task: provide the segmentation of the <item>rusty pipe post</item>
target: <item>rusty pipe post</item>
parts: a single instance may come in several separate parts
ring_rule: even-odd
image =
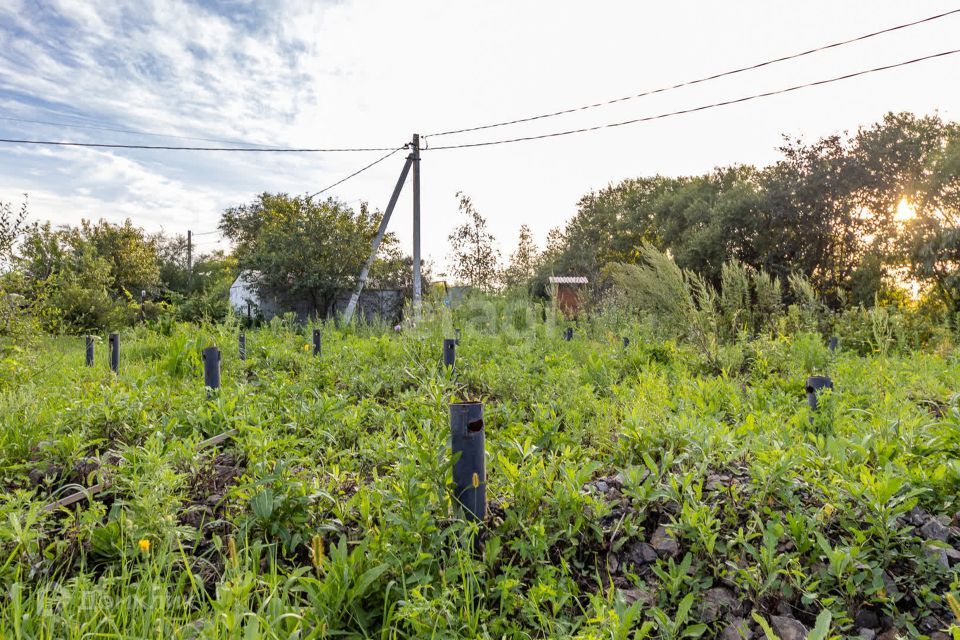
[[[91,367],[94,363],[94,340],[93,336],[87,335],[85,338],[85,356],[86,366]]]

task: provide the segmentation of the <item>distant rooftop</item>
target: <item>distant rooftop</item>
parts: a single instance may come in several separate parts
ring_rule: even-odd
[[[584,276],[552,276],[548,278],[550,284],[588,284],[588,279]]]

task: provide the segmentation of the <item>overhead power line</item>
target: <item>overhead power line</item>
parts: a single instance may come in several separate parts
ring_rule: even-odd
[[[134,134],[138,135],[207,142],[253,146],[270,146],[240,141],[212,138],[187,136],[161,133],[142,130],[116,128],[98,125],[90,124],[67,123],[21,118],[10,116],[0,116],[0,120],[4,120],[16,122],[46,125],[50,126],[85,129]]]
[[[308,196],[310,198],[317,196],[335,187],[364,172],[387,159],[403,149],[408,148],[409,145],[404,145],[393,150],[369,164],[356,171],[334,183]]]
[[[902,67],[929,60],[960,53],[960,49],[955,49],[892,64],[885,65],[830,78],[796,85],[784,88],[680,110],[622,121],[537,135],[453,145],[432,146],[423,150],[428,151],[480,147],[551,138],[612,128],[692,113],[787,93],[803,89],[837,82],[886,70]]]
[[[820,46],[800,52],[699,78],[627,96],[547,113],[482,125],[444,131],[425,135],[426,138],[464,133],[529,122],[568,114],[623,102],[702,83],[738,74],[810,55],[816,53],[869,39],[881,35],[940,19],[960,12],[959,8],[925,18],[876,31],[841,41]]]
[[[198,147],[155,145],[72,142],[41,140],[9,139],[0,138],[0,143],[38,145],[95,148],[158,150],[187,151],[236,152],[322,153],[347,152],[394,151],[394,147],[340,148],[299,148],[277,147]]]

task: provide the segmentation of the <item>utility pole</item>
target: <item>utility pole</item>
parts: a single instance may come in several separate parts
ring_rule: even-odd
[[[187,258],[188,280],[188,290],[192,288],[192,231],[188,229],[187,234]]]
[[[422,298],[421,264],[420,203],[420,155],[419,134],[414,134],[412,140],[412,160],[413,204],[413,300],[414,318],[419,319],[421,314]]]
[[[355,290],[352,294],[344,315],[344,324],[349,324],[355,311],[359,298],[367,279],[370,268],[376,258],[378,250],[387,228],[391,216],[411,167],[414,163],[414,153],[410,153],[406,159],[381,221],[377,232],[372,242],[371,251],[360,273]],[[419,271],[415,263],[414,270],[415,278],[419,278]]]

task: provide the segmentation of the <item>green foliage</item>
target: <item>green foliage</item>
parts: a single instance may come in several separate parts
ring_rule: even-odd
[[[724,264],[721,269],[721,289],[719,294],[704,277],[691,271],[681,269],[671,257],[648,244],[640,250],[643,260],[640,264],[613,263],[607,266],[606,274],[622,305],[647,315],[661,335],[687,340],[697,348],[709,366],[729,371],[739,370],[745,363],[736,351],[723,347],[736,342],[741,337],[782,330],[792,333],[826,331],[830,314],[819,298],[809,280],[801,275],[793,274],[789,277],[790,292],[795,301],[783,317],[779,280],[763,272],[754,272],[740,263]],[[885,312],[878,307],[871,318]]]
[[[618,311],[579,323],[572,342],[560,339],[566,323],[519,299],[473,296],[462,309],[430,311],[416,327],[324,326],[322,357],[312,356],[308,328],[282,317],[247,333],[247,361],[236,358],[236,325],[163,323],[124,331],[120,374],[110,373],[100,342],[94,368],[84,367],[82,339],[45,337],[35,358],[0,341],[13,367],[0,367],[0,466],[6,489],[0,500],[0,634],[13,637],[278,637],[661,638],[718,637],[736,616],[758,638],[787,610],[818,638],[855,635],[860,611],[876,612],[883,628],[930,636],[950,619],[948,596],[957,596],[958,565],[941,563],[939,553],[960,544],[951,529],[945,542],[927,539],[921,526],[956,513],[960,488],[960,409],[955,389],[960,363],[951,344],[921,351],[896,342],[884,354],[874,348],[828,351],[819,332],[773,333],[720,345],[717,358],[741,356],[737,367],[705,368],[698,344],[656,337],[650,326]],[[451,500],[448,404],[468,397],[484,400],[489,517],[481,527],[462,522]],[[679,272],[680,285],[695,307],[713,308],[717,332],[731,326],[721,296]],[[212,343],[223,348],[223,389],[209,399],[203,388],[199,350]],[[803,380],[812,373],[828,373],[836,385],[812,415],[804,398]],[[438,367],[441,342],[455,323],[462,329],[455,374]],[[42,508],[78,488],[105,481],[103,492],[50,513]],[[235,436],[205,450],[196,446],[205,437],[235,429]]]
[[[629,179],[581,198],[576,216],[550,235],[544,261],[536,276],[542,284],[551,273],[586,275],[594,283],[607,263],[641,263],[646,260],[643,247],[649,244],[672,256],[681,270],[695,272],[723,292],[724,265],[740,264],[784,283],[792,274],[802,274],[822,301],[833,310],[849,304],[870,306],[877,295],[912,283],[932,292],[947,309],[955,311],[960,303],[960,277],[955,265],[960,259],[959,203],[960,139],[957,125],[934,116],[919,117],[908,114],[888,114],[883,120],[848,137],[833,135],[811,142],[786,139],[779,160],[766,168],[736,166],[721,168],[705,175],[673,178],[657,177]],[[898,220],[896,214],[904,197],[917,209],[915,220]],[[776,299],[764,298],[762,304],[777,304]],[[755,283],[766,294],[772,288]]]
[[[369,210],[364,202],[358,212],[333,199],[317,202],[308,197],[263,193],[252,203],[226,209],[221,218],[220,228],[234,244],[234,255],[240,270],[249,270],[256,273],[255,284],[265,296],[308,300],[315,312],[325,316],[339,292],[352,288],[369,253],[371,244],[378,228],[379,216]],[[370,272],[386,281],[402,280],[402,276],[379,267]],[[386,234],[380,249],[386,256],[396,245],[396,238],[391,234]],[[403,267],[394,254],[390,263],[395,270]]]
[[[15,211],[9,202],[0,201],[0,273],[5,272],[11,265],[13,258],[13,250],[20,238],[27,215],[27,202],[26,197],[19,209]]]
[[[529,227],[525,224],[520,226],[518,237],[517,247],[510,257],[510,262],[503,272],[503,282],[506,287],[515,289],[519,288],[526,289],[534,275],[541,259],[539,251]]]
[[[487,229],[487,221],[475,208],[470,198],[465,194],[458,192],[459,210],[468,219],[454,230],[449,237],[451,248],[450,260],[454,276],[462,282],[482,291],[489,291],[498,286],[500,279],[500,255],[494,244],[495,238]],[[533,259],[526,255],[531,250],[523,245],[519,250],[523,262],[530,263]],[[528,263],[518,267],[524,270],[530,268]]]
[[[65,333],[112,330],[139,321],[154,320],[170,312],[170,305],[176,305],[178,316],[188,320],[224,320],[229,312],[228,292],[236,271],[236,260],[221,253],[199,256],[190,278],[186,265],[184,242],[159,235],[149,236],[128,221],[121,225],[83,221],[79,227],[52,228],[49,224],[36,224],[26,227],[13,263],[14,271],[6,276],[10,291],[19,296],[22,316],[28,313],[47,331]]]

